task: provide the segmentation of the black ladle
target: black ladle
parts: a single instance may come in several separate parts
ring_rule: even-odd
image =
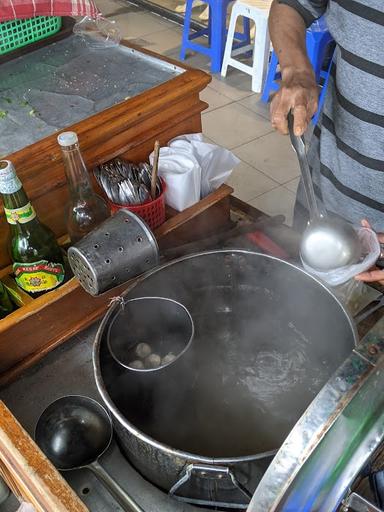
[[[61,397],[49,405],[41,415],[36,425],[35,438],[38,445],[59,471],[63,471],[86,468],[92,471],[125,510],[131,512],[145,512],[115,481],[103,468],[97,460],[104,454],[110,445],[113,435],[112,421],[106,410],[96,401],[87,397],[76,395]]]

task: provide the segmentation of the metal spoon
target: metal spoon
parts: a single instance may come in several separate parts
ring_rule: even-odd
[[[342,219],[330,219],[323,208],[317,202],[306,152],[306,148],[304,138],[295,135],[293,129],[293,114],[288,113],[288,124],[290,137],[293,148],[297,154],[309,210],[310,222],[303,235],[300,250],[302,261],[314,269],[320,271],[327,271],[356,263],[361,257],[361,245],[357,234],[352,225]]]
[[[41,415],[36,426],[35,437],[37,443],[45,454],[60,471],[64,471],[85,468],[91,470],[115,498],[125,511],[132,512],[145,512],[115,481],[103,468],[97,460],[104,454],[110,445],[113,435],[113,430],[110,416],[100,404],[91,398],[77,395],[63,397],[50,404]]]

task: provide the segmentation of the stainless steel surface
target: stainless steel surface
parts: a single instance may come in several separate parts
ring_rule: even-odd
[[[181,500],[187,501],[191,502],[191,498],[185,498],[183,494],[183,487],[190,484],[193,479],[207,479],[221,483],[221,486],[226,481],[229,486],[239,491],[239,494],[244,496],[245,501],[248,503],[252,496],[250,492],[238,481],[234,473],[230,468],[223,466],[215,466],[203,464],[189,464],[179,479],[169,491],[169,495],[176,497]],[[192,500],[193,504],[201,505],[205,503],[203,499],[196,498]],[[214,507],[219,506],[223,508],[223,503],[212,500],[210,505]],[[233,503],[227,502],[224,507],[233,508]]]
[[[77,395],[71,395],[62,397],[50,404],[44,411],[38,420],[35,432],[36,442],[45,454],[60,471],[74,470],[83,468],[92,471],[126,511],[131,512],[144,512],[142,508],[133,500],[99,464],[98,459],[106,452],[110,445],[113,437],[113,430],[111,418],[104,408],[96,401],[88,397]]]
[[[164,297],[142,297],[125,301],[121,300],[108,328],[107,340],[109,351],[116,362],[131,371],[144,373],[162,370],[175,363],[189,348],[194,338],[194,323],[188,310],[180,303]]]
[[[329,377],[354,349],[357,340],[353,322],[341,304],[324,285],[297,267],[272,257],[247,251],[223,250],[188,256],[159,267],[139,279],[136,285],[127,290],[126,299],[150,295],[153,291],[183,303],[190,312],[195,324],[195,339],[187,353],[175,364],[148,377],[125,371],[110,357],[105,336],[117,305],[111,306],[98,331],[94,354],[94,362],[96,381],[104,402],[112,413],[123,451],[136,468],[151,481],[168,491],[178,482],[189,464],[203,464],[228,468],[249,492],[253,492],[273,456],[308,405]],[[198,480],[194,476],[184,488],[184,498],[203,501],[231,502],[244,507],[245,501],[234,486],[230,488],[213,479]]]
[[[309,163],[307,157],[306,146],[304,136],[296,136],[294,133],[294,121],[293,114],[289,111],[288,118],[288,125],[290,138],[292,146],[297,155],[301,172],[301,175],[309,209],[310,221],[316,220],[320,217],[325,217],[326,213],[322,206],[319,205],[316,199]]]
[[[356,263],[361,257],[361,247],[357,233],[351,224],[341,219],[329,218],[323,207],[319,205],[316,199],[311,173],[307,157],[305,141],[303,136],[295,136],[293,129],[293,115],[289,112],[288,119],[289,132],[292,146],[297,155],[300,167],[302,179],[309,209],[310,222],[303,234],[300,249],[302,261],[312,268],[319,271],[326,271]]]
[[[359,239],[357,233],[351,224],[340,219],[326,217],[311,221],[303,234],[300,250],[302,261],[312,268],[316,270],[325,272],[330,270],[357,263],[361,257],[361,248]]]
[[[92,359],[92,350],[97,326],[95,325],[53,351],[39,363],[27,371],[15,382],[0,391],[0,395],[12,412],[32,437],[40,414],[53,401],[65,395],[79,394],[89,396],[100,402],[101,398],[98,393],[93,376]],[[114,440],[109,450],[101,457],[100,462],[111,475],[135,500],[146,512],[201,512],[205,510],[177,501],[158,489],[141,476],[127,461],[122,455]],[[62,473],[64,477],[85,503],[91,512],[121,512],[122,508],[100,484],[94,475],[88,470],[81,469]],[[6,503],[0,505],[0,512],[15,512],[17,503],[12,496]]]
[[[97,295],[127,281],[131,278],[145,272],[158,264],[159,252],[156,240],[152,232],[141,218],[125,209],[121,209],[73,246],[68,249],[68,258],[73,272],[84,289],[92,295]]]
[[[94,174],[99,184],[106,194],[110,201],[118,205],[138,205],[150,199],[152,194],[152,169],[150,165],[146,163],[135,164],[124,160],[119,157],[98,166],[94,170]],[[154,174],[153,183],[154,191],[153,200],[162,192],[162,184],[160,180],[157,176],[157,170]]]
[[[384,319],[383,317],[356,348],[350,356],[338,369],[316,397],[289,435],[262,479],[252,499],[248,512],[287,512],[302,510],[308,512],[328,512],[337,510],[357,476],[384,439],[384,335]]]
[[[4,112],[0,125],[0,156],[10,154],[45,137],[101,111],[169,80],[183,73],[183,69],[140,52],[123,46],[91,51],[78,37],[72,36],[1,65],[0,100],[0,111]]]
[[[349,512],[347,511],[356,512],[384,512],[361,496],[355,493],[351,493],[349,497],[345,501],[342,508],[342,512]]]

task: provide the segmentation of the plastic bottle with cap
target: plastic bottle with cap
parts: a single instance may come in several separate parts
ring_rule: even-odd
[[[62,151],[62,155],[66,174],[70,197],[68,206],[67,227],[71,242],[75,243],[109,217],[110,212],[105,201],[97,194],[93,190],[89,174],[86,167],[79,148],[78,138],[76,133],[67,131],[59,134],[57,139]]]

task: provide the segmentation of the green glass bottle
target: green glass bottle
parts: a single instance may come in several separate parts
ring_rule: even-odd
[[[39,294],[54,289],[64,281],[64,268],[63,255],[52,231],[38,220],[36,213],[28,198],[16,173],[13,165],[10,161],[2,160],[0,164],[0,191],[3,201],[6,218],[10,226],[11,238],[10,245],[11,257],[13,261],[13,270],[17,284],[26,291],[33,294]]]
[[[0,319],[2,319],[13,311],[14,308],[12,303],[10,299],[6,288],[2,282],[0,280]]]

